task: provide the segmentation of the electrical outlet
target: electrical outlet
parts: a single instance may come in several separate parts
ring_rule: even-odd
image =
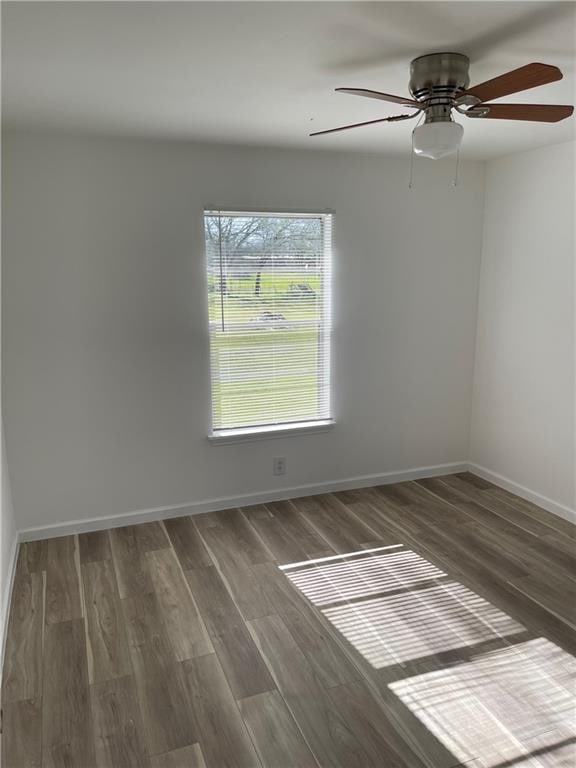
[[[277,476],[286,474],[286,457],[273,457],[273,475]]]

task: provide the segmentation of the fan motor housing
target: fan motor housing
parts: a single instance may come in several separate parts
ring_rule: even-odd
[[[420,102],[426,102],[433,99],[435,104],[439,105],[443,102],[448,105],[469,86],[469,58],[463,54],[448,52],[440,52],[421,56],[411,61],[411,75],[409,85],[409,89],[414,99]]]

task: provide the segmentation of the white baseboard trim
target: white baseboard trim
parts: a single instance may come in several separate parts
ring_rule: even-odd
[[[470,462],[468,466],[468,471],[505,489],[569,521],[576,524],[576,510],[572,509],[534,491],[510,479],[484,467]]]
[[[142,523],[160,519],[196,514],[243,506],[247,506],[302,496],[313,495],[393,483],[466,471],[468,467],[467,462],[458,462],[349,478],[321,483],[315,483],[279,489],[271,489],[257,493],[210,499],[197,502],[158,507],[113,515],[24,529],[19,532],[20,541],[28,541],[87,532],[110,528]]]
[[[0,655],[0,684],[2,681],[3,672],[8,621],[16,569],[19,545],[21,540],[19,532],[16,531],[10,555],[10,560],[7,579],[2,596],[1,624]]]

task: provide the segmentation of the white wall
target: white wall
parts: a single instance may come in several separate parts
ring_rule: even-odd
[[[574,382],[575,350],[574,285],[575,242],[574,233],[574,144],[568,143],[519,154],[490,162],[487,166],[484,235],[479,300],[477,344],[471,438],[471,461],[542,497],[567,511],[574,508],[576,467],[575,454]]]
[[[9,466],[19,529],[155,507],[467,460],[484,181],[483,164],[463,163],[458,189],[452,186],[453,163],[416,162],[416,188],[407,190],[408,160],[323,152],[257,150],[132,141],[24,135],[4,136],[4,403]],[[204,204],[289,209],[335,208],[335,363],[337,427],[329,433],[222,446],[211,446],[206,439],[209,393],[202,213]],[[272,477],[271,456],[287,456],[288,473],[284,478]]]

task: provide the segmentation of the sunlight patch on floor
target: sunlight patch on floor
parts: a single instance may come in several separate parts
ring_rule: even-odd
[[[576,755],[575,745],[574,658],[543,638],[536,638],[524,643],[480,655],[462,665],[421,675],[393,683],[389,686],[394,692],[442,743],[462,762],[477,758],[481,766],[497,766],[507,762],[519,768],[531,768],[538,766],[574,766]]]
[[[414,552],[400,545],[358,551],[281,567],[287,578],[313,603],[352,646],[365,658],[403,703],[466,768],[568,768],[576,765],[575,658],[544,638],[533,636],[524,626]]]
[[[323,610],[324,614],[374,667],[379,668],[461,648],[524,631],[523,627],[481,598],[458,584],[449,583],[398,595],[379,597]]]
[[[444,576],[442,571],[410,551],[406,550],[388,553],[375,551],[369,556],[347,560],[342,558],[335,562],[324,563],[320,562],[310,567],[291,571],[285,569],[285,573],[295,586],[317,605],[322,605],[377,593],[401,589]]]
[[[320,559],[310,566],[290,570],[290,565],[282,568],[291,581],[311,602],[315,604],[352,645],[376,668],[397,664],[524,631],[524,627],[461,584],[449,580],[445,573],[412,551],[404,548],[390,551],[373,550],[363,557],[357,552],[324,562]]]

